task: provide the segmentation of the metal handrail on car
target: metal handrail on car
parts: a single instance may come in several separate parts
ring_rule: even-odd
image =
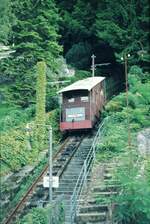
[[[86,183],[88,174],[89,174],[90,169],[95,160],[96,147],[98,140],[102,134],[102,130],[104,125],[105,119],[99,126],[98,130],[95,137],[94,138],[92,145],[86,158],[82,167],[78,178],[76,184],[70,201],[71,205],[70,207],[71,223],[72,224],[74,223],[74,220],[78,210],[78,201],[81,194],[83,188]]]

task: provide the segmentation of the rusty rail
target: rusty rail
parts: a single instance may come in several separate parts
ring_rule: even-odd
[[[41,179],[47,171],[48,169],[48,162],[42,171],[34,181],[25,194],[21,199],[14,209],[6,219],[6,221],[5,219],[3,223],[6,224],[12,223],[11,222],[12,220],[15,215],[21,207],[27,200],[27,198],[33,191],[33,190],[36,186],[38,182],[40,182]],[[66,138],[64,142],[61,146],[59,150],[54,154],[53,159],[54,161],[61,152],[62,151],[69,140],[69,136],[68,138]]]

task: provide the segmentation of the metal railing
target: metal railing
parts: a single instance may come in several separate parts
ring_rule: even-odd
[[[103,121],[99,126],[98,130],[95,137],[94,138],[92,145],[90,149],[82,167],[77,181],[72,195],[70,203],[71,203],[70,209],[71,223],[72,224],[74,223],[74,220],[78,210],[79,204],[79,199],[82,192],[84,186],[86,186],[87,181],[87,177],[93,164],[95,160],[96,150],[96,146],[100,137],[101,137],[104,124],[105,121]]]

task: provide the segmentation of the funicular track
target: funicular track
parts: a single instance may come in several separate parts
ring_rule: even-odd
[[[22,216],[22,214],[26,214],[32,207],[34,207],[38,206],[38,202],[40,201],[44,201],[48,200],[48,190],[43,188],[42,181],[43,177],[48,173],[48,164],[46,164],[46,165],[42,171],[32,184],[28,190],[13,210],[8,215],[3,221],[2,223],[5,224],[15,223],[17,217]],[[67,137],[63,144],[61,146],[59,150],[54,154],[53,159],[53,175],[61,177],[69,164],[75,153],[78,149],[81,143],[85,136],[81,134],[80,138],[79,136],[73,136]],[[39,192],[44,192],[43,196],[42,194],[41,196]]]
[[[100,134],[99,130],[101,125],[99,127],[92,131],[88,133],[81,134],[81,133],[76,136],[69,136],[64,142],[57,153],[53,157],[53,175],[59,177],[59,188],[53,189],[53,200],[57,199],[59,196],[63,196],[63,200],[65,211],[65,224],[72,224],[76,213],[77,204],[78,198],[82,190],[82,186],[86,180],[90,177],[90,172],[94,159],[95,155],[95,151],[96,141]],[[48,163],[43,170],[33,183],[29,189],[26,193],[22,198],[14,209],[6,218],[3,223],[4,224],[16,223],[16,218],[21,217],[29,212],[29,209],[40,206],[44,206],[48,203],[49,193],[48,188],[43,188],[43,178],[48,172]],[[85,167],[86,162],[87,166]]]

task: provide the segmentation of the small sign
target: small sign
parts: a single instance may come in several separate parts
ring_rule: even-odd
[[[53,188],[58,188],[59,186],[59,178],[60,177],[56,176],[51,177],[54,178],[52,180],[52,184]]]
[[[57,176],[53,176],[52,179],[52,187],[54,188],[58,188],[59,186],[59,177]],[[44,176],[43,181],[43,187],[45,188],[49,188],[49,176]]]

